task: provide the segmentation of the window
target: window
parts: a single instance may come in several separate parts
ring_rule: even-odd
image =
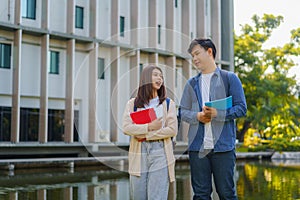
[[[120,36],[123,37],[124,37],[125,25],[125,18],[126,17],[120,16]]]
[[[178,0],[175,0],[175,8],[179,7],[178,6]]]
[[[22,17],[25,18],[32,19],[36,19],[36,0],[22,0]]]
[[[64,132],[64,110],[55,110],[49,109],[48,112],[48,140],[49,142],[56,141],[62,141],[65,139],[63,138]]]
[[[7,44],[1,44],[0,42],[0,68],[5,68],[10,69],[11,63],[11,45]]]
[[[179,87],[178,86],[178,68],[176,68],[175,73],[175,88]]]
[[[11,129],[11,108],[9,107],[1,107],[0,105],[0,141],[10,141],[11,133],[10,135]]]
[[[50,65],[48,71],[51,74],[59,74],[59,52],[54,51],[50,51]]]
[[[161,25],[158,25],[158,44],[162,43],[161,42]]]
[[[103,58],[98,58],[98,79],[100,79],[104,80],[105,78],[105,63]]]
[[[65,111],[63,110],[59,110],[49,109],[48,112],[48,141],[51,142],[55,142],[64,141],[65,121]],[[79,111],[75,110],[74,113],[74,121],[73,140],[74,142],[79,141],[79,137],[78,133],[79,127]]]
[[[84,8],[82,7],[76,6],[75,15],[75,27],[78,28],[83,29],[84,24],[83,26],[84,11]]]
[[[39,122],[39,109],[29,108],[21,108],[20,111],[20,141],[38,141]]]
[[[139,72],[140,78],[142,73],[143,68],[143,64],[141,62],[139,65]]]
[[[79,132],[78,134],[79,128],[79,112],[78,110],[74,110],[74,123],[73,136],[73,140],[74,142],[78,142],[79,140]]]

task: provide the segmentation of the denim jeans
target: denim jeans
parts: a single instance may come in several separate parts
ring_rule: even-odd
[[[237,198],[235,190],[234,177],[234,171],[235,163],[236,159],[235,150],[230,151],[226,152],[213,152],[213,150],[206,150],[203,152],[190,151],[189,156],[191,172],[192,185],[194,193],[193,200],[210,200],[212,191],[212,173],[213,175],[214,181],[218,195],[221,200],[236,200]]]
[[[151,142],[143,141],[141,147],[141,153],[142,151],[141,160],[141,177],[130,175],[131,199],[138,200],[167,200],[168,194],[169,184],[169,180],[167,164],[163,141],[155,142]]]

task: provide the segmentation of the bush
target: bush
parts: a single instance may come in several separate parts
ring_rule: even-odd
[[[244,148],[248,148],[249,153],[250,152],[267,151],[300,151],[300,139],[298,138],[294,139],[284,138],[273,138],[272,140],[268,140],[268,142],[261,143],[252,145],[244,146]],[[243,149],[243,152],[245,152],[245,149]]]
[[[300,140],[295,140],[291,141],[290,139],[282,138],[276,138],[271,141],[269,145],[270,148],[275,150],[276,151],[300,151]]]

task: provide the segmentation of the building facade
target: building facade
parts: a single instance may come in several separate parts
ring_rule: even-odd
[[[121,144],[128,145],[129,137],[124,135],[120,129],[123,112],[126,102],[135,94],[142,68],[149,63],[155,63],[162,67],[169,96],[178,104],[182,90],[187,79],[197,73],[191,63],[191,59],[186,50],[191,40],[197,37],[209,37],[215,42],[217,49],[217,62],[222,68],[233,71],[233,0],[48,0],[8,0],[1,2],[0,27],[0,146],[8,148],[1,151],[11,151],[11,148],[40,146],[40,148],[67,147],[80,147],[95,144]],[[177,140],[186,141],[186,136],[178,135]]]

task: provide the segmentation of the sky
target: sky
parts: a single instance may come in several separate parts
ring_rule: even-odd
[[[300,27],[300,18],[299,16],[300,0],[234,0],[234,28],[236,33],[239,34],[241,25],[247,24],[253,25],[251,19],[254,14],[256,14],[260,17],[262,17],[264,13],[268,14],[272,14],[276,16],[280,15],[284,17],[283,22],[272,34],[270,41],[266,42],[266,47],[277,46],[281,46],[286,43],[290,40],[290,31]],[[298,83],[300,84],[300,58],[296,58],[295,61],[298,65],[291,69],[291,74],[296,74]]]

